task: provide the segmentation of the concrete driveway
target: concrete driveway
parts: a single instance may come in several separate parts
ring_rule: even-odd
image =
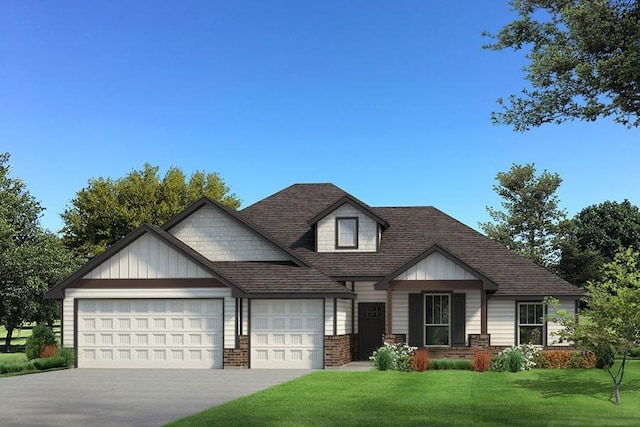
[[[216,370],[71,369],[44,373],[4,378],[0,378],[0,424],[8,426],[159,426],[205,409],[270,387],[312,372],[308,370],[256,370],[238,369]]]

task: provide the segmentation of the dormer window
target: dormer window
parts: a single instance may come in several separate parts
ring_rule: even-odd
[[[358,249],[358,217],[338,217],[336,220],[336,249]]]

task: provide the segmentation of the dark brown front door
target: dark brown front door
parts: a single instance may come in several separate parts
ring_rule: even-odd
[[[385,328],[385,303],[359,303],[358,308],[358,329],[359,351],[359,357],[362,361],[368,359],[371,354],[382,345]]]

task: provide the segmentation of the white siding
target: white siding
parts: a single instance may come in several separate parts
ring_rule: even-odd
[[[466,293],[465,302],[466,323],[465,330],[467,344],[468,346],[468,334],[481,334],[481,290],[475,289],[470,290],[458,291]]]
[[[491,345],[506,345],[511,346],[516,344],[517,310],[515,299],[499,298],[501,299],[488,299],[488,323],[487,321],[488,332],[491,336]],[[552,333],[561,329],[561,325],[549,321],[546,326],[547,328],[547,344],[550,346],[562,346],[568,343],[558,343],[558,337],[552,335]],[[561,309],[568,311],[571,315],[575,314],[575,302],[571,299],[560,299]],[[552,314],[552,310],[549,306],[547,314]]]
[[[333,308],[334,304],[333,303],[333,299],[324,299],[325,322],[325,335],[332,335],[333,333],[334,312]]]
[[[103,298],[109,299],[123,298],[121,299],[152,298],[172,299],[179,298],[224,298],[224,348],[235,348],[235,299],[231,296],[230,288],[192,288],[142,289],[86,289],[68,288],[63,303],[63,326],[64,346],[73,347],[74,343],[74,327],[73,323],[74,315],[74,299],[98,299]]]
[[[243,335],[248,335],[249,327],[249,300],[247,299],[242,299],[242,329]]]
[[[378,226],[377,222],[356,208],[349,204],[345,203],[322,219],[317,224],[317,252],[377,252],[377,244]],[[336,217],[358,217],[358,248],[354,249],[336,249]]]
[[[566,342],[559,343],[559,337],[553,335],[552,333],[560,330],[563,328],[560,324],[552,322],[547,322],[547,342],[549,346],[563,346],[569,344]],[[575,315],[575,300],[563,299],[559,299],[560,303],[560,309],[565,310],[571,315]],[[554,313],[552,308],[548,306],[548,314],[553,315]]]
[[[395,280],[476,280],[477,278],[471,273],[438,252],[434,252],[407,270],[396,277]]]
[[[392,334],[406,334],[408,339],[408,332],[409,317],[408,308],[409,290],[396,290],[392,292]]]
[[[351,300],[345,299],[337,299],[337,335],[351,334],[352,328],[352,321]]]
[[[289,256],[276,246],[220,209],[208,206],[198,209],[168,231],[212,261],[281,261],[290,260]]]
[[[489,298],[487,304],[487,331],[490,335],[491,345],[502,346],[511,346],[515,344],[515,327],[516,317],[515,319],[516,305],[514,299],[507,299]]]
[[[144,279],[167,278],[207,278],[212,277],[210,273],[154,235],[145,233],[106,261],[87,273],[83,278],[88,279]]]
[[[372,302],[386,302],[386,290],[375,290],[374,288],[375,282],[354,282],[354,291],[357,296],[355,303],[355,309],[354,328],[357,334],[358,328],[358,305],[361,301],[363,303]]]

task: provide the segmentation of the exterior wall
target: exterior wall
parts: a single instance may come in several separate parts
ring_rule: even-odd
[[[149,289],[86,289],[68,288],[62,304],[63,310],[63,318],[62,331],[64,339],[63,347],[74,347],[74,313],[75,299],[89,299],[112,298],[132,299],[139,298],[151,299],[196,298],[223,298],[224,320],[224,348],[235,349],[235,299],[231,295],[231,290],[227,288],[187,288]]]
[[[353,336],[349,334],[341,335],[331,336],[325,335],[324,340],[324,351],[325,367],[334,367],[343,365],[352,361],[353,354],[355,346],[355,342]]]
[[[351,300],[345,299],[337,299],[337,335],[350,334],[352,330],[352,323]]]
[[[377,222],[348,203],[346,203],[317,222],[317,252],[377,252],[378,225]],[[336,217],[358,217],[358,248],[354,249],[336,249]]]
[[[393,309],[392,324],[392,331],[393,335],[404,335],[408,337],[409,332],[408,328],[409,318],[408,302],[409,298],[409,293],[415,293],[418,291],[398,290],[394,290],[392,298]],[[455,293],[466,293],[465,302],[465,331],[467,338],[469,334],[480,334],[481,330],[481,291],[478,289],[470,289],[466,290],[456,290]]]
[[[169,230],[169,232],[199,252],[212,261],[285,261],[291,259],[288,255],[253,231],[220,209],[209,206],[205,206],[199,209]]]
[[[248,338],[247,334],[239,337],[239,347],[231,349],[232,348],[225,348],[223,351],[223,364],[224,368],[249,368],[249,359]]]
[[[357,295],[357,299],[355,300],[355,304],[354,329],[357,334],[358,328],[358,303],[377,302],[386,302],[386,291],[378,290],[374,289],[375,282],[354,282],[354,291]]]
[[[487,304],[487,331],[491,337],[491,346],[511,346],[516,344],[516,329],[517,325],[516,313],[517,309],[516,304],[517,299],[513,297],[511,298],[489,298]],[[551,334],[561,329],[561,325],[551,322],[547,322],[547,345],[555,347],[565,347],[567,343],[553,342],[559,339]],[[571,314],[575,314],[575,304],[574,299],[560,299],[561,308],[567,311]]]
[[[434,252],[404,272],[397,276],[394,280],[474,280],[478,279],[472,273],[467,271],[463,268],[438,252]]]
[[[325,322],[324,330],[326,335],[333,335],[334,315],[334,299],[324,299]]]
[[[121,250],[106,261],[95,268],[84,276],[85,279],[144,279],[167,278],[204,278],[213,277],[207,271],[152,234],[146,233]]]

